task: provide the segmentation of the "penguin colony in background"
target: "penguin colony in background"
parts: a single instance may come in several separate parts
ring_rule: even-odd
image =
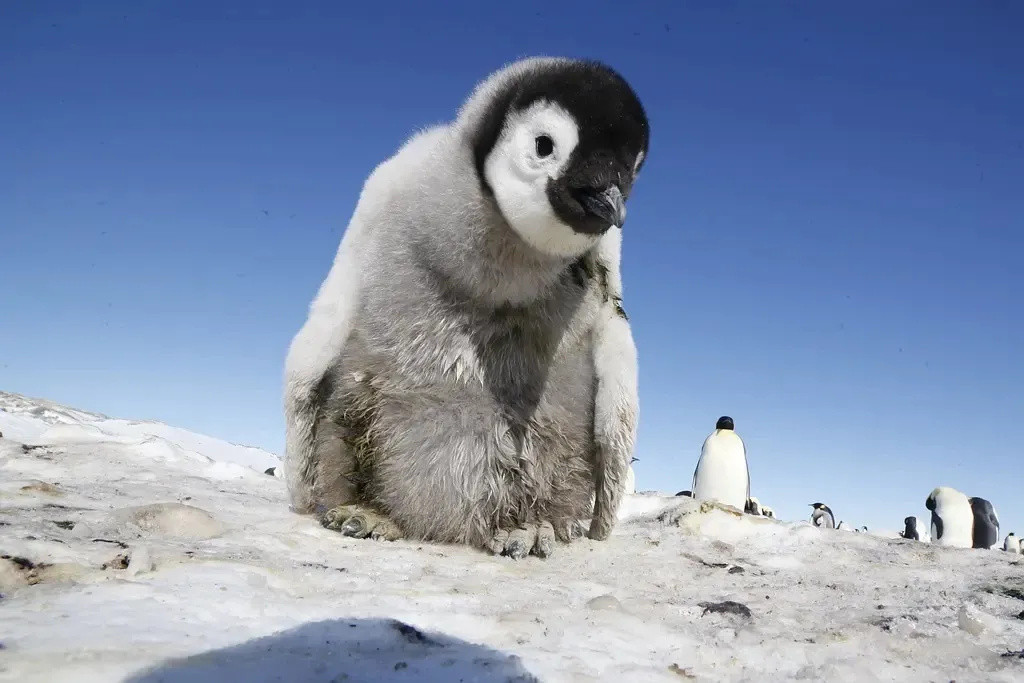
[[[649,123],[640,99],[622,76],[601,63],[573,59],[533,58],[512,63],[479,83],[449,123],[418,132],[368,176],[332,264],[290,346],[285,363],[286,477],[292,510],[316,516],[324,526],[351,537],[465,543],[514,558],[550,555],[556,545],[584,534],[601,541],[611,533],[623,495],[634,492],[633,455],[638,415],[636,350],[623,304],[620,252],[627,201],[648,153]],[[731,417],[722,416],[703,444],[690,489],[679,494],[721,503],[753,515],[775,517],[774,511],[752,496],[746,449]],[[998,518],[989,501],[939,487],[928,497],[933,543],[992,548],[998,535]],[[835,516],[826,504],[814,503],[810,521],[817,527],[836,528]],[[904,537],[920,539],[917,518],[907,517]],[[1020,553],[1020,541],[1010,533],[1003,548]]]
[[[693,488],[675,494],[702,500],[711,500],[740,509],[751,515],[775,516],[773,512],[750,494],[750,479],[745,447],[736,430],[732,417],[724,416],[718,420],[714,431],[705,439],[693,478]],[[993,548],[998,543],[999,525],[998,516],[990,501],[979,497],[970,497],[949,487],[938,487],[928,496],[925,506],[931,513],[931,541],[939,545],[969,548]],[[831,507],[821,502],[811,503],[810,521],[815,527],[868,534],[867,526],[856,528],[843,521],[837,522]],[[907,516],[900,536],[910,540],[923,540],[925,531],[917,517]],[[1003,550],[1019,554],[1023,552],[1020,540],[1012,533],[1004,541]]]
[[[330,269],[288,351],[285,367],[286,476],[292,508],[349,537],[464,543],[517,559],[530,554],[546,558],[557,546],[585,533],[596,541],[608,538],[627,487],[638,417],[636,350],[622,300],[620,249],[627,202],[648,153],[649,121],[635,92],[621,75],[597,61],[534,57],[514,63],[489,76],[472,91],[452,122],[417,133],[369,175]]]

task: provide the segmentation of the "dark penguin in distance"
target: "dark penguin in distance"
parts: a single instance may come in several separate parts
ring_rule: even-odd
[[[973,497],[969,499],[974,518],[973,533],[973,549],[990,549],[997,543],[999,531],[999,522],[998,517],[991,502],[983,498]]]
[[[917,519],[913,516],[909,516],[905,518],[905,528],[903,534],[902,533],[903,538],[911,540],[920,540],[917,528]]]

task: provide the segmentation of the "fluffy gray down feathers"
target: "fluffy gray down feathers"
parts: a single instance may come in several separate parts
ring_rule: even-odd
[[[597,247],[577,260],[558,259],[530,249],[508,227],[492,202],[481,194],[468,134],[503,79],[543,62],[531,59],[497,73],[477,88],[453,122],[417,133],[368,177],[329,272],[288,352],[285,375],[286,475],[293,509],[302,514],[350,503],[366,504],[389,516],[408,538],[484,546],[497,530],[546,521],[567,541],[573,524],[589,518],[592,538],[606,538],[614,524],[635,442],[638,408],[635,346],[621,305],[620,228],[611,228]]]

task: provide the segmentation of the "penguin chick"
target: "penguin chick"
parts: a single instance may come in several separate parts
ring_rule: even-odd
[[[905,529],[900,533],[901,537],[910,540],[920,540],[920,535],[917,526],[917,518],[913,516],[909,516],[904,519],[905,525]]]
[[[956,547],[971,548],[973,544],[974,515],[970,501],[966,495],[950,487],[937,487],[927,497],[925,506],[931,513],[931,542],[938,545]]]
[[[820,528],[835,528],[836,526],[834,515],[831,509],[823,503],[818,502],[811,504],[812,509],[811,522],[816,526]]]
[[[1011,531],[1004,540],[1003,550],[1015,554],[1020,554],[1022,549],[1020,539]]]
[[[292,510],[319,515],[323,524],[350,536],[463,543],[519,558],[529,553],[547,557],[557,539],[568,543],[581,519],[590,518],[589,537],[602,540],[612,533],[635,442],[638,410],[636,351],[622,301],[620,242],[627,201],[648,151],[648,120],[638,97],[620,74],[597,62],[538,57],[511,64],[479,83],[451,123],[419,132],[368,177],[332,265],[290,347],[285,365],[286,473]]]
[[[976,549],[991,549],[998,542],[999,523],[998,516],[991,502],[985,499],[977,497],[970,497],[969,501],[971,505],[973,517],[972,547]]]
[[[693,477],[692,496],[698,500],[713,500],[740,510],[745,510],[750,494],[749,472],[744,442],[735,431],[733,418],[723,415],[718,420],[714,431],[705,439]]]

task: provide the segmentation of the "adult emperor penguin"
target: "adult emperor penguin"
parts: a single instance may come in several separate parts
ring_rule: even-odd
[[[973,548],[980,549],[990,549],[998,543],[999,523],[998,516],[990,501],[977,497],[970,497],[969,501],[971,505],[973,516]]]
[[[735,430],[733,418],[727,416],[723,416],[718,419],[714,431],[705,439],[693,477],[692,496],[698,500],[713,500],[744,511],[750,496],[749,472],[744,443]]]
[[[649,125],[643,106],[625,78],[598,62],[556,58],[532,58],[511,64],[479,83],[452,122],[416,134],[368,177],[332,265],[290,347],[285,365],[286,473],[293,511],[318,514],[323,524],[348,536],[464,543],[518,558],[552,553],[556,539],[567,542],[589,517],[589,538],[606,540],[614,525],[634,447],[638,412],[636,351],[622,301],[620,246],[626,201],[648,153]]]
[[[926,507],[931,513],[931,542],[938,545],[968,548],[972,548],[974,519],[971,503],[966,495],[950,487],[936,487],[926,499]]]
[[[903,538],[911,540],[920,540],[920,533],[917,526],[917,518],[914,516],[909,516],[905,518],[905,528],[901,535]]]
[[[1011,531],[1004,540],[1003,550],[1015,554],[1021,554],[1022,548],[1020,539]]]
[[[812,504],[811,522],[816,526],[822,528],[836,528],[836,524],[834,515],[831,509],[823,503],[818,502]]]

